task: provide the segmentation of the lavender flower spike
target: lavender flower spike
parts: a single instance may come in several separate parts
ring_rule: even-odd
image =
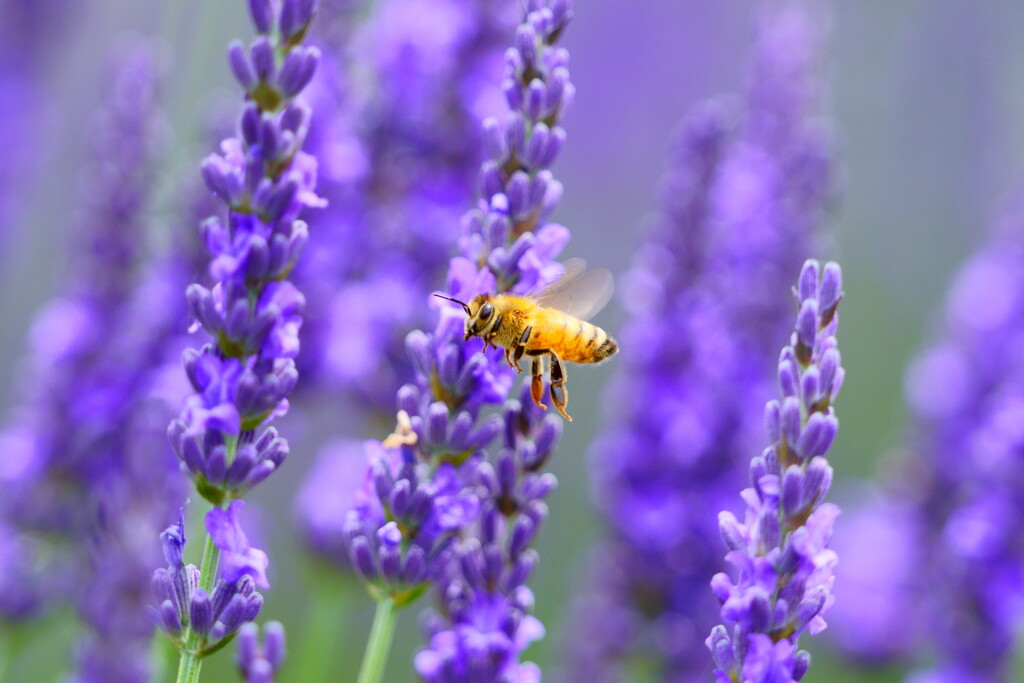
[[[817,261],[807,260],[794,290],[800,307],[790,344],[782,350],[778,366],[779,399],[768,401],[765,411],[766,430],[773,444],[750,462],[751,486],[740,494],[748,506],[743,523],[727,510],[718,515],[721,533],[729,552],[725,558],[739,572],[736,582],[723,572],[712,578],[711,587],[722,604],[721,614],[724,624],[715,627],[706,641],[716,664],[715,675],[720,683],[736,681],[800,681],[811,663],[809,653],[796,650],[798,638],[806,629],[813,636],[826,628],[823,617],[834,600],[831,592],[836,555],[828,547],[832,525],[840,510],[832,503],[822,503],[832,481],[832,469],[825,457],[839,427],[831,404],[842,385],[843,373],[835,338],[837,324],[836,309],[841,297],[841,271],[836,263],[828,263],[820,274]]]
[[[359,681],[381,681],[397,607],[411,602],[433,584],[442,602],[441,613],[428,624],[430,647],[416,658],[417,671],[428,680],[452,680],[463,672],[528,680],[537,667],[519,663],[520,652],[541,633],[538,622],[528,615],[534,601],[525,583],[537,559],[531,545],[548,511],[542,500],[554,486],[553,477],[541,473],[560,435],[559,417],[545,415],[529,401],[507,400],[516,377],[500,353],[486,354],[482,340],[464,338],[465,313],[461,307],[430,297],[439,319],[432,333],[416,330],[406,337],[406,348],[417,377],[397,392],[397,429],[383,442],[367,442],[370,469],[345,524],[352,565],[365,577],[379,604]],[[508,112],[484,122],[488,157],[481,166],[482,200],[463,218],[458,256],[450,260],[446,294],[465,301],[483,292],[530,293],[560,277],[565,268],[555,260],[569,239],[568,228],[546,221],[561,197],[562,188],[550,171],[566,137],[559,120],[574,96],[567,66],[569,53],[556,45],[573,13],[569,0],[530,0],[506,59],[503,87]],[[505,403],[503,416],[479,417],[484,406]],[[485,663],[477,646],[483,642],[494,644],[493,658]],[[489,458],[488,446],[501,434],[505,448]]]
[[[226,223],[213,216],[202,225],[202,239],[211,255],[210,274],[216,282],[211,288],[196,283],[187,288],[187,301],[198,324],[212,337],[212,343],[184,355],[185,370],[195,392],[169,430],[169,437],[198,492],[216,505],[242,496],[278,468],[288,454],[288,445],[267,422],[287,411],[289,395],[297,380],[294,359],[299,349],[298,337],[305,297],[287,279],[307,242],[307,226],[297,217],[304,206],[318,207],[324,204],[314,193],[317,160],[301,151],[311,115],[306,107],[293,99],[311,77],[320,55],[316,48],[301,45],[317,3],[286,0],[278,6],[266,0],[249,2],[259,32],[248,57],[237,42],[228,52],[236,76],[247,93],[239,124],[240,137],[224,140],[221,155],[210,155],[201,165],[206,185],[229,209]],[[264,25],[265,16],[275,16],[276,33]]]
[[[309,126],[310,110],[295,99],[310,81],[319,61],[319,50],[302,44],[318,8],[316,0],[250,0],[248,6],[258,35],[247,52],[238,42],[228,49],[229,65],[246,94],[236,137],[223,141],[220,154],[207,157],[200,168],[207,186],[227,208],[227,221],[212,216],[201,227],[202,239],[211,256],[209,273],[215,282],[210,288],[197,283],[188,286],[186,297],[193,317],[212,339],[201,350],[189,349],[184,356],[185,371],[195,393],[188,398],[180,417],[169,425],[168,436],[197,492],[216,506],[206,517],[207,536],[196,590],[186,592],[181,568],[172,571],[174,580],[155,578],[163,587],[157,595],[175,594],[181,598],[171,611],[165,596],[160,605],[166,629],[181,650],[179,680],[197,682],[203,656],[218,648],[244,623],[254,618],[262,601],[253,585],[266,586],[267,557],[250,546],[236,519],[239,503],[219,510],[274,473],[288,454],[288,443],[267,423],[288,410],[288,398],[298,378],[294,360],[298,350],[305,298],[288,279],[309,237],[307,227],[298,217],[304,207],[321,207],[324,203],[315,193],[317,161],[302,150]],[[218,584],[214,584],[223,551]]]

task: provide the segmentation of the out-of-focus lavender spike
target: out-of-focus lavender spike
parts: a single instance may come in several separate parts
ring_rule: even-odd
[[[1020,502],[1024,497],[1024,373],[1021,356],[1024,341],[1024,201],[1019,195],[994,227],[986,243],[961,267],[946,296],[943,321],[935,340],[909,364],[904,386],[913,421],[907,454],[887,484],[886,494],[854,510],[839,540],[851,551],[881,545],[879,538],[889,538],[884,559],[842,561],[836,572],[843,590],[837,594],[842,608],[833,613],[838,644],[854,658],[875,662],[907,657],[924,649],[930,651],[933,666],[910,673],[908,681],[1001,681],[1014,679],[1014,644],[1020,627],[1024,594],[1024,527]]]
[[[790,285],[806,255],[816,250],[817,233],[830,197],[830,149],[815,116],[820,95],[816,65],[817,26],[798,4],[771,8],[762,16],[751,79],[744,97],[712,99],[695,110],[684,124],[661,194],[660,211],[619,293],[631,317],[622,337],[623,366],[612,395],[638,397],[634,401],[609,404],[609,426],[593,450],[594,498],[608,527],[608,538],[595,548],[586,593],[577,603],[562,680],[615,681],[627,675],[618,668],[631,657],[649,657],[665,679],[687,680],[707,674],[707,652],[694,634],[707,633],[718,619],[717,605],[706,589],[706,579],[722,568],[719,527],[711,511],[732,503],[736,490],[768,473],[774,456],[750,462],[751,453],[760,453],[765,425],[776,437],[793,428],[778,404],[766,414],[764,406],[779,379],[793,396],[803,387],[794,367],[777,368],[778,349],[792,325]],[[826,424],[816,438],[810,449],[817,449],[831,432]],[[794,480],[790,502],[799,502]]]
[[[95,130],[96,156],[83,189],[71,282],[63,295],[37,317],[30,337],[33,354],[27,363],[36,384],[0,437],[7,458],[2,481],[4,523],[18,528],[18,541],[49,545],[56,538],[65,542],[47,550],[54,564],[35,576],[49,586],[49,598],[71,601],[87,628],[76,647],[75,665],[81,680],[147,680],[149,667],[148,652],[152,624],[146,614],[146,587],[159,555],[155,537],[181,495],[169,451],[153,447],[153,422],[163,422],[166,404],[157,396],[160,372],[173,328],[183,319],[183,309],[169,291],[181,273],[171,261],[140,274],[138,262],[146,230],[145,215],[163,130],[156,106],[160,56],[145,42],[125,42],[116,49],[109,68],[112,77]],[[0,563],[1,585],[18,563]],[[31,582],[20,588],[24,600],[33,595]]]
[[[716,665],[715,676],[720,683],[751,678],[753,671],[771,672],[771,680],[798,681],[807,670],[810,655],[795,651],[799,637],[806,630],[813,636],[825,629],[824,616],[835,600],[831,593],[836,555],[829,547],[832,525],[840,510],[833,504],[822,502],[822,495],[802,497],[804,476],[811,468],[831,470],[822,454],[811,458],[797,447],[803,433],[790,440],[784,433],[772,446],[784,474],[765,474],[758,489],[748,488],[741,494],[747,505],[743,523],[727,510],[718,515],[729,553],[725,557],[735,570],[735,580],[724,573],[715,574],[710,584],[721,605],[722,625],[714,627],[705,642]],[[826,318],[818,313],[818,263],[809,259],[802,270],[798,285],[800,309],[788,349],[798,359],[800,375],[815,371],[824,351],[834,347],[837,316]],[[811,429],[811,417],[818,415],[833,416],[830,400],[801,396],[801,431]],[[810,325],[806,322],[806,310],[817,311]],[[781,362],[789,362],[784,349]]]

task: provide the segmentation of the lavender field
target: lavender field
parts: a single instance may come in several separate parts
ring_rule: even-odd
[[[225,2],[0,0],[0,344],[0,681],[59,681],[664,682],[906,681],[912,683],[1001,683],[1024,679],[1024,63],[1024,8],[1010,2],[819,3],[808,0],[236,0]]]

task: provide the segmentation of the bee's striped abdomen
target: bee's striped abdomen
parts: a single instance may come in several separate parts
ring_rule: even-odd
[[[594,325],[565,314],[559,313],[560,320],[557,326],[557,334],[553,335],[551,348],[563,360],[579,363],[598,363],[617,352],[617,345],[604,330]]]

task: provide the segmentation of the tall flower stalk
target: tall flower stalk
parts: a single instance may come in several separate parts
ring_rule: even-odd
[[[305,298],[287,279],[308,240],[307,224],[297,218],[303,207],[324,205],[315,193],[316,159],[302,151],[310,119],[309,109],[295,99],[315,75],[320,51],[303,44],[315,14],[316,0],[249,0],[249,11],[258,35],[247,52],[238,41],[229,47],[228,58],[235,77],[246,92],[236,137],[222,142],[222,155],[211,155],[202,162],[202,174],[210,190],[227,206],[227,221],[214,217],[202,223],[202,238],[211,256],[210,273],[216,284],[209,288],[197,283],[187,287],[187,301],[198,324],[211,336],[211,343],[184,353],[185,371],[196,394],[189,397],[181,414],[168,428],[169,438],[198,493],[214,505],[205,518],[206,535],[200,568],[183,564],[184,524],[168,528],[163,537],[169,566],[153,577],[162,626],[181,651],[178,681],[198,681],[202,658],[226,645],[244,622],[254,619],[262,601],[254,587],[266,588],[267,555],[250,545],[240,524],[241,497],[280,467],[288,452],[287,443],[268,422],[288,411],[288,397],[298,378],[294,363]]]
[[[0,563],[1,606],[7,614],[25,615],[36,602],[65,601],[73,605],[85,628],[75,644],[74,681],[144,681],[150,677],[149,646],[153,626],[146,613],[150,574],[158,556],[156,535],[181,495],[170,450],[151,448],[164,429],[164,404],[153,396],[169,333],[182,320],[184,306],[175,306],[166,285],[174,280],[170,269],[141,269],[156,156],[162,144],[162,120],[158,107],[159,61],[145,42],[122,43],[111,58],[109,84],[92,138],[97,144],[82,197],[72,270],[75,276],[64,293],[37,316],[31,335],[33,353],[27,363],[35,386],[0,437],[5,455],[3,525],[13,536],[1,544],[6,552],[21,547]],[[47,565],[37,564],[32,548],[54,559]]]
[[[551,453],[561,427],[556,416],[541,417],[538,410],[508,399],[515,377],[500,353],[485,354],[481,340],[464,341],[465,312],[431,296],[429,304],[439,310],[434,332],[414,331],[405,340],[417,380],[398,390],[396,429],[385,441],[363,444],[370,462],[366,479],[345,522],[351,561],[378,601],[378,611],[360,675],[361,683],[381,681],[398,608],[417,600],[433,583],[443,600],[441,617],[431,620],[431,647],[416,659],[420,675],[431,680],[449,680],[466,666],[464,637],[476,631],[501,642],[502,650],[493,675],[511,675],[520,669],[519,651],[537,635],[527,614],[533,603],[524,584],[537,558],[529,547],[546,512],[542,500],[553,485],[550,476],[538,473]],[[447,294],[465,301],[482,292],[532,292],[557,278],[564,269],[554,260],[569,239],[569,230],[546,220],[561,197],[561,187],[549,170],[562,148],[566,135],[559,122],[574,93],[567,68],[568,53],[555,46],[572,14],[567,0],[530,0],[507,57],[503,90],[509,111],[502,117],[484,121],[484,138],[488,155],[479,172],[483,199],[463,218],[457,256],[449,262]],[[487,447],[501,434],[505,447],[489,457]],[[450,600],[461,586],[467,599],[459,610]],[[483,414],[486,406],[504,404],[503,416]],[[440,640],[453,644],[454,649],[440,650]]]
[[[592,449],[593,498],[605,523],[606,535],[592,552],[586,585],[574,606],[564,680],[615,681],[635,675],[634,666],[672,681],[701,681],[707,678],[707,654],[700,641],[718,619],[718,606],[706,589],[707,579],[722,568],[714,511],[730,503],[741,486],[750,451],[760,443],[762,407],[771,395],[774,358],[792,323],[785,295],[791,278],[808,254],[815,251],[831,194],[831,147],[826,131],[814,117],[820,109],[821,85],[817,59],[820,30],[814,18],[798,5],[767,8],[761,17],[755,54],[744,98],[716,98],[697,107],[682,127],[660,195],[659,212],[620,289],[629,318],[622,331],[623,353],[611,394],[638,400],[609,402],[606,427]]]
[[[724,624],[714,627],[706,642],[716,663],[715,676],[722,683],[757,680],[788,682],[802,680],[810,664],[810,654],[795,649],[804,630],[814,635],[825,629],[824,615],[832,604],[833,567],[837,558],[828,545],[838,506],[822,501],[831,486],[833,471],[825,457],[839,428],[832,405],[845,376],[836,345],[837,307],[841,298],[841,274],[838,264],[828,263],[821,273],[817,261],[806,262],[794,291],[800,306],[790,344],[782,349],[778,367],[779,398],[766,403],[765,424],[771,446],[750,461],[750,486],[741,493],[747,508],[742,522],[728,509],[719,515],[720,532],[729,552],[726,558],[737,574],[735,580],[722,572],[712,579],[712,588],[722,605],[721,614]]]

